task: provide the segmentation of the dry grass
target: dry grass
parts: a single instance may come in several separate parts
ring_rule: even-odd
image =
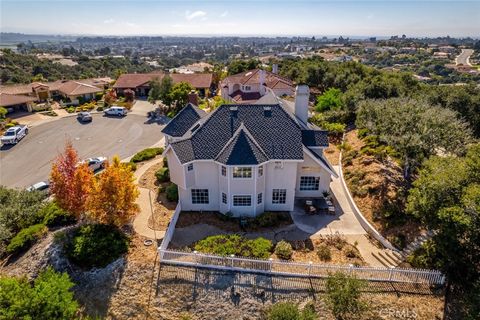
[[[161,162],[156,164],[151,167],[140,177],[139,182],[139,186],[152,190],[152,195],[157,197],[153,203],[153,215],[149,218],[148,225],[151,228],[155,230],[166,230],[167,226],[170,221],[176,206],[176,202],[171,202],[167,200],[165,192],[159,193],[158,191],[160,186],[164,191],[169,182],[160,184],[159,184],[154,173],[158,170],[163,167],[163,163]]]
[[[343,161],[345,179],[355,201],[362,213],[372,225],[386,237],[391,239],[395,235],[404,235],[407,243],[413,240],[422,230],[419,224],[410,219],[400,225],[395,225],[389,224],[387,220],[382,217],[381,213],[385,208],[385,203],[396,203],[399,199],[401,204],[402,201],[398,194],[404,186],[405,182],[402,175],[402,171],[400,167],[394,160],[390,159],[380,162],[372,156],[360,153],[361,148],[366,144],[357,136],[357,129],[347,133],[345,139],[346,143],[354,150],[359,152],[352,160],[350,164]],[[344,152],[344,159],[348,152]]]
[[[337,144],[330,143],[329,147],[325,149],[324,154],[327,159],[331,165],[337,165],[339,164],[339,160],[340,150]]]
[[[358,266],[363,266],[367,264],[363,259],[358,249],[354,245],[349,243],[340,235],[334,235],[330,236],[325,236],[313,239],[290,241],[294,250],[291,261],[298,262],[311,262],[319,264],[328,264],[347,265],[352,264]],[[321,246],[328,248],[330,253],[330,259],[322,259],[317,252]],[[279,259],[275,254],[272,254],[272,258]],[[354,254],[354,256],[346,256],[349,251],[350,255]]]

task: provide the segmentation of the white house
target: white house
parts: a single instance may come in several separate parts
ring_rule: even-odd
[[[247,104],[255,102],[265,95],[266,95],[269,89],[277,96],[290,95],[290,96],[294,94],[294,87],[292,81],[277,74],[278,70],[278,66],[273,64],[272,73],[261,69],[256,69],[247,71],[227,77],[220,83],[222,98],[235,103]]]
[[[328,145],[327,132],[318,129],[307,122],[309,89],[305,85],[296,88],[296,98],[293,110],[284,101],[274,104],[222,105],[212,113],[207,114],[191,104],[187,105],[162,131],[166,137],[167,146],[164,153],[168,160],[171,181],[178,185],[180,203],[183,211],[218,211],[224,213],[229,212],[236,216],[255,216],[265,211],[293,211],[295,198],[312,198],[321,197],[324,191],[328,191],[331,179],[336,173],[323,155],[323,151]]]

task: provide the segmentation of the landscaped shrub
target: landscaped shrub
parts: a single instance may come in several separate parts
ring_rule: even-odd
[[[7,247],[7,253],[16,253],[27,249],[32,246],[32,245],[46,234],[47,230],[46,226],[43,224],[37,224],[21,230],[10,242]]]
[[[163,167],[168,168],[168,161],[167,157],[164,157],[163,160]]]
[[[272,242],[262,237],[252,240],[233,234],[235,235],[223,235],[211,236],[199,241],[195,244],[194,249],[200,252],[226,256],[231,254],[238,256],[260,258],[264,259],[269,258],[272,247]]]
[[[163,167],[156,171],[155,175],[159,183],[168,182],[170,179],[169,173],[169,169],[165,167]]]
[[[163,153],[163,148],[147,148],[137,153],[132,157],[130,161],[135,163],[148,160],[151,159],[160,154]]]
[[[133,162],[123,162],[122,164],[128,167],[130,167],[130,168],[132,172],[136,171],[137,168],[137,164]]]
[[[275,251],[275,253],[280,259],[287,260],[291,259],[293,252],[291,244],[283,240],[276,244]]]
[[[349,246],[350,247],[346,247],[344,251],[346,257],[351,258],[359,258],[361,257],[357,249],[353,247]]]
[[[74,284],[66,273],[57,273],[50,267],[40,273],[32,284],[25,277],[21,278],[11,277],[0,277],[0,319],[47,319],[51,320],[70,319],[79,319],[77,314],[79,305],[75,300],[73,292],[71,290]]]
[[[338,272],[328,277],[326,284],[327,302],[332,312],[336,319],[355,319],[364,318],[360,315],[366,310],[367,306],[365,302],[361,298],[361,293],[362,289],[365,285],[365,282],[354,277]]]
[[[305,306],[301,311],[297,305],[290,302],[280,302],[272,305],[267,311],[266,319],[269,320],[314,320],[318,318],[313,305],[310,303]]]
[[[99,267],[104,267],[118,258],[128,250],[128,240],[125,234],[114,226],[101,224],[91,224],[82,226],[76,229],[71,237],[65,245],[65,251],[70,260],[79,266],[84,268]]]
[[[165,190],[167,199],[168,201],[177,202],[178,200],[178,188],[176,184],[172,183],[170,183],[166,188]]]
[[[264,212],[258,216],[248,222],[248,225],[253,228],[258,227],[260,228],[275,227],[281,224],[286,224],[286,222],[293,223],[289,214],[285,212]]]
[[[317,249],[316,253],[320,260],[325,261],[330,261],[331,259],[331,252],[330,248],[326,245],[324,244],[320,244]]]
[[[54,202],[50,202],[37,212],[40,220],[41,218],[44,224],[49,227],[54,227],[72,224],[75,223],[76,220],[74,216],[68,212],[62,209]]]
[[[74,107],[68,107],[64,109],[68,112],[66,113],[74,113],[76,108]]]

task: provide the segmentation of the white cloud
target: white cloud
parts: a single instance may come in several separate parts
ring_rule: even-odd
[[[208,14],[204,11],[199,10],[194,12],[186,11],[185,14],[185,18],[190,21],[191,20],[198,18],[202,18],[202,20],[206,20],[206,15]]]
[[[225,17],[230,13],[228,11],[224,11],[224,12],[220,14],[220,17],[224,18]]]
[[[102,22],[105,24],[110,24],[114,22],[115,22],[115,20],[111,18],[109,19],[107,19]]]
[[[125,25],[129,27],[138,27],[138,25],[134,23],[130,22],[125,22]]]

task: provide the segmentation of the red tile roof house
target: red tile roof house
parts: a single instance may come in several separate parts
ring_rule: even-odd
[[[84,100],[89,100],[94,98],[96,93],[102,92],[110,83],[111,79],[107,78],[97,78],[93,79],[71,80],[60,80],[52,82],[35,82],[28,84],[6,85],[0,86],[0,94],[17,96],[17,101],[28,100],[29,104],[23,105],[21,109],[31,111],[32,102],[42,102],[57,96],[60,97],[67,97],[74,101],[80,97]],[[14,98],[9,98],[10,100]]]
[[[113,87],[117,92],[118,95],[123,95],[123,93],[126,89],[130,89],[134,91],[136,96],[142,97],[147,96],[150,89],[149,82],[155,79],[161,80],[166,74],[162,73],[137,74],[124,74],[119,77]],[[186,82],[190,84],[198,91],[201,96],[208,96],[210,88],[212,87],[213,75],[208,73],[196,74],[178,74],[174,73],[169,75],[172,79],[174,84],[181,82]]]
[[[27,111],[31,112],[33,110],[32,106],[35,99],[34,97],[4,93],[0,93],[0,107],[6,108],[9,112],[20,111]]]
[[[292,81],[277,74],[276,75],[277,67],[273,67],[275,72],[270,72],[260,69],[256,69],[247,71],[227,77],[220,84],[222,96],[223,99],[240,104],[247,104],[256,102],[267,93],[267,88],[277,96],[287,95],[292,96],[294,93],[294,86]]]

